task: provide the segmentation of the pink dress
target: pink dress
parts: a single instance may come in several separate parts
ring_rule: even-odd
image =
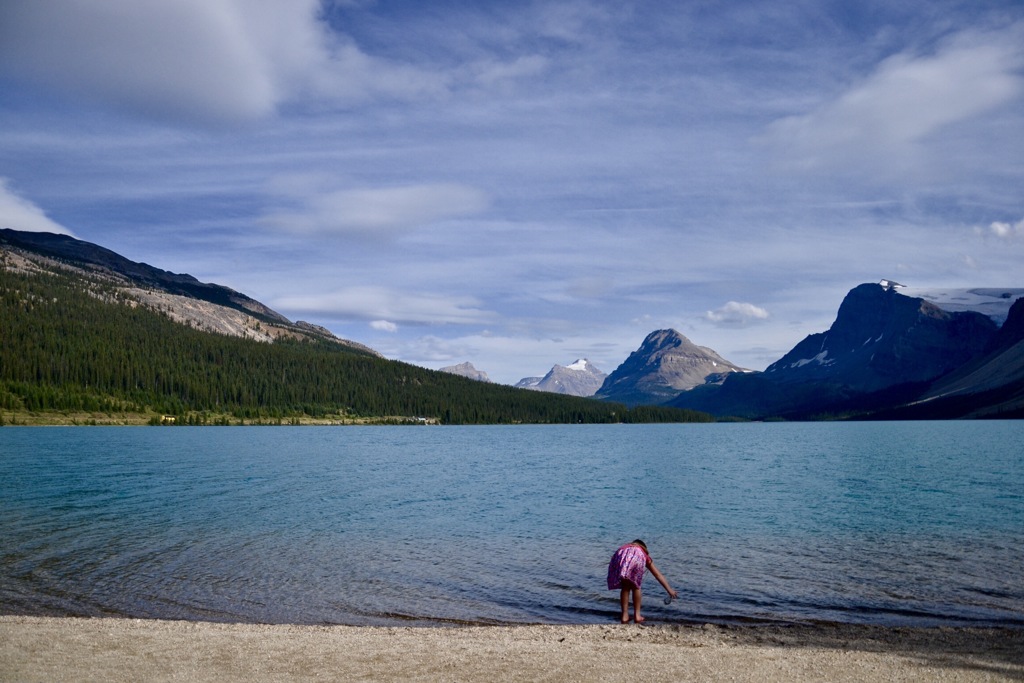
[[[609,590],[622,589],[622,579],[626,579],[639,588],[642,582],[647,566],[651,561],[649,555],[641,548],[635,545],[628,544],[619,548],[612,557],[608,569],[607,584]]]

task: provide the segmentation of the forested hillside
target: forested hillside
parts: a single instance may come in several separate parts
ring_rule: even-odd
[[[444,424],[693,421],[710,420],[705,414],[673,409],[628,410],[621,405],[482,383],[373,356],[333,342],[282,339],[272,344],[209,333],[180,324],[157,312],[129,301],[104,282],[56,272],[18,273],[0,267],[0,416],[31,412],[131,413],[158,416],[177,416],[176,423],[297,420],[301,418],[375,419],[424,418]]]

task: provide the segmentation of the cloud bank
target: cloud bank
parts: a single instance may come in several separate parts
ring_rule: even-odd
[[[268,227],[298,233],[342,234],[367,233],[379,236],[430,224],[439,221],[476,214],[484,210],[489,202],[483,192],[468,186],[451,183],[438,183],[395,187],[336,190],[321,190],[317,188],[293,187],[291,203],[297,205],[295,209],[272,212],[262,219],[262,224]]]
[[[373,96],[405,97],[444,90],[444,80],[411,65],[394,64],[367,55],[346,36],[330,31],[321,16],[322,4],[319,0],[53,0],[46,2],[0,2],[0,73],[103,106],[162,121],[219,126],[260,119],[274,114],[282,104],[306,99],[357,102]]]
[[[389,3],[358,0],[0,0],[0,178],[0,214],[23,228],[63,231],[64,223],[84,238],[139,260],[245,291],[291,318],[311,320],[396,358],[426,365],[467,361],[508,383],[584,357],[611,371],[654,329],[673,327],[745,368],[765,367],[810,333],[827,329],[842,298],[857,283],[893,276],[912,286],[1014,286],[1020,275],[1024,192],[1024,5],[936,0],[843,3],[623,3],[610,0],[538,0],[527,3]]]
[[[892,168],[905,171],[912,160],[918,160],[918,144],[944,129],[993,110],[1019,97],[1024,90],[1024,79],[1020,71],[1024,63],[1024,26],[1018,24],[998,32],[963,32],[945,41],[932,54],[911,50],[898,53],[882,61],[872,72],[830,101],[826,101],[809,112],[784,118],[771,124],[766,139],[799,166],[811,169],[822,169],[855,163],[875,172],[884,172]]]
[[[57,223],[48,217],[43,210],[30,201],[20,196],[9,187],[9,179],[0,177],[0,227],[17,230],[33,232],[46,232],[74,236],[72,232]]]
[[[479,301],[470,296],[457,297],[406,292],[382,286],[360,285],[325,293],[286,297],[274,300],[273,304],[276,309],[316,314],[323,317],[352,317],[369,322],[375,329],[391,332],[398,330],[398,323],[425,325],[477,325],[495,321],[494,314],[481,308]]]

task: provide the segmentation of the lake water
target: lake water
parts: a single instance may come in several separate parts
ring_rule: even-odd
[[[126,616],[176,619],[306,624],[615,623],[619,592],[605,590],[607,561],[617,546],[638,537],[646,540],[656,564],[680,593],[679,600],[665,607],[662,589],[650,574],[644,582],[645,614],[652,622],[831,621],[896,625],[1024,625],[1024,421],[425,427],[0,428],[0,612],[9,614]]]

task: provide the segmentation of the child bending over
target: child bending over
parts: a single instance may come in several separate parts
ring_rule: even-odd
[[[629,623],[628,607],[630,595],[632,595],[634,621],[639,624],[645,620],[641,615],[642,593],[641,588],[646,569],[650,569],[652,574],[674,600],[678,594],[671,587],[665,578],[655,566],[649,554],[645,542],[638,539],[619,548],[612,557],[608,569],[607,584],[609,590],[620,589],[621,619],[622,623]]]

